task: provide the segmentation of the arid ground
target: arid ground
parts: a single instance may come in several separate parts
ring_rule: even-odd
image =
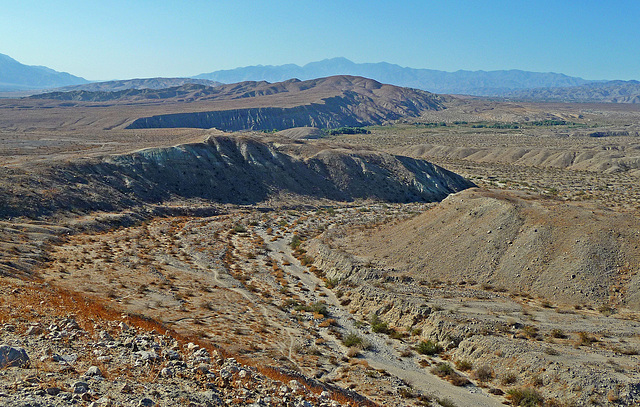
[[[327,134],[311,129],[230,132],[190,128],[125,128],[136,119],[166,113],[220,110],[221,100],[93,102],[25,99],[0,101],[0,213],[0,345],[26,349],[30,363],[4,364],[0,370],[0,404],[35,402],[45,405],[281,405],[498,406],[504,404],[562,406],[619,406],[640,404],[640,182],[640,109],[639,105],[513,103],[446,97],[437,100],[445,106],[368,127],[369,134]],[[264,106],[263,99],[243,102],[233,99],[231,109]],[[279,107],[300,105],[284,98]],[[336,96],[324,88],[319,96]]]

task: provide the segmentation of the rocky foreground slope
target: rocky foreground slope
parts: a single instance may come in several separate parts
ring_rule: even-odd
[[[238,405],[265,406],[305,406],[375,405],[358,394],[316,381],[298,373],[255,364],[249,365],[226,355],[224,351],[166,330],[162,325],[138,316],[121,315],[81,296],[38,284],[4,280],[2,289],[3,302],[0,308],[0,406],[41,406],[54,407],[71,405],[94,406],[180,406],[203,407]]]

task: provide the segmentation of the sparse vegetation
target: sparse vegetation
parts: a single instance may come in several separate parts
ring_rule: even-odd
[[[386,322],[382,321],[377,314],[372,314],[370,318],[370,320],[371,330],[376,333],[385,333],[385,334],[390,332],[389,328]]]
[[[480,366],[473,371],[473,377],[477,380],[481,382],[486,382],[491,381],[494,377],[494,372],[491,366],[485,364]]]
[[[363,349],[367,349],[371,346],[366,340],[354,332],[351,332],[345,336],[342,341],[345,346],[351,348]]]
[[[544,399],[540,393],[536,390],[532,388],[515,388],[517,389],[512,389],[507,392],[507,396],[511,402],[513,406],[531,407],[542,406],[544,402]]]
[[[339,127],[341,128],[330,129],[326,130],[326,134],[330,135],[353,134],[370,134],[371,132],[367,129],[363,127]]]
[[[363,400],[348,398],[357,393],[387,400],[399,395],[395,386],[405,373],[377,371],[366,366],[368,358],[410,358],[417,363],[407,376],[434,373],[457,385],[466,385],[465,371],[492,395],[504,391],[489,385],[518,386],[509,396],[513,405],[541,405],[535,389],[550,395],[546,405],[554,406],[554,392],[561,386],[567,398],[597,405],[626,403],[626,392],[603,383],[611,372],[624,387],[640,345],[635,332],[636,310],[616,306],[625,303],[636,261],[616,245],[625,260],[612,259],[599,243],[601,233],[634,248],[637,244],[636,223],[638,189],[628,152],[633,151],[637,119],[624,130],[597,107],[582,120],[566,105],[561,115],[538,114],[525,104],[507,112],[492,102],[492,109],[464,115],[454,107],[426,115],[417,126],[411,122],[334,135],[324,140],[320,155],[318,145],[301,140],[239,146],[226,156],[243,160],[237,151],[249,151],[259,164],[262,148],[292,160],[320,160],[324,154],[340,163],[364,160],[358,153],[363,145],[405,155],[400,164],[423,165],[420,156],[463,172],[481,187],[449,197],[445,203],[380,203],[360,198],[345,203],[316,199],[314,184],[300,197],[287,190],[270,190],[258,208],[252,206],[255,196],[245,188],[263,180],[234,179],[232,172],[197,161],[191,166],[165,166],[167,176],[142,180],[156,167],[132,167],[130,175],[114,176],[108,170],[127,162],[129,149],[147,148],[168,134],[160,130],[121,138],[123,147],[109,139],[110,130],[87,132],[90,145],[68,133],[58,148],[70,157],[69,162],[40,172],[38,159],[30,164],[39,185],[31,195],[33,181],[19,164],[33,155],[18,145],[3,173],[7,205],[24,204],[25,211],[53,210],[44,217],[3,217],[0,232],[0,282],[14,285],[4,275],[18,276],[20,283],[7,290],[0,284],[0,331],[17,324],[15,335],[23,333],[45,308],[58,306],[57,294],[32,301],[15,290],[38,286],[44,292],[62,287],[77,292],[60,318],[75,314],[86,330],[96,339],[104,327],[115,338],[121,329],[98,318],[103,312],[140,329],[136,318],[170,339],[174,325],[185,334],[175,348],[182,352],[189,341],[205,348],[214,342],[225,359],[247,360],[287,385],[292,379],[304,383],[304,374],[278,371],[317,372],[320,379],[355,392],[330,397],[350,405],[367,405]],[[585,275],[602,280],[608,297],[595,297],[584,289]],[[437,404],[407,385],[402,395],[417,405]],[[144,380],[162,382],[161,368],[171,365],[164,362],[150,364]],[[596,378],[576,366],[602,359],[603,374]],[[415,199],[392,185],[379,196],[401,201]],[[125,152],[106,167],[90,167],[101,160],[98,152]],[[477,261],[468,269],[454,263],[471,249]],[[598,132],[586,131],[575,123],[598,116]],[[224,206],[196,194],[200,189],[214,195],[224,190]],[[538,356],[559,366],[557,370],[542,372],[534,361]],[[611,283],[598,264],[616,264],[616,280]],[[20,134],[26,146],[33,135],[18,124],[6,134]],[[511,261],[518,265],[511,275],[489,272]],[[104,375],[131,377],[105,361]],[[370,339],[383,348],[360,358]],[[443,352],[437,341],[421,341],[422,329],[452,351]],[[61,215],[55,206],[64,201],[78,206]],[[151,194],[158,182],[172,202]],[[45,136],[55,141],[63,132],[51,126]],[[212,143],[225,143],[236,136],[213,136]],[[526,242],[536,242],[546,249],[528,251]],[[85,148],[96,158],[76,161]],[[301,183],[303,171],[282,182]],[[637,113],[617,107],[621,116],[637,117]],[[616,153],[612,166],[598,157]],[[65,150],[68,140],[80,140],[74,150]],[[52,347],[76,340],[69,337],[51,343]],[[362,165],[372,166],[380,156],[373,156]],[[255,137],[246,133],[230,144]],[[335,139],[343,144],[336,151],[331,145]],[[564,296],[567,284],[576,294]],[[567,119],[547,122],[545,116]],[[227,179],[229,185],[218,185],[217,179]],[[43,158],[47,147],[36,148]],[[548,286],[558,287],[551,298]],[[580,166],[569,157],[581,157]],[[11,303],[19,296],[25,304]],[[122,191],[111,187],[128,184]],[[34,375],[41,381],[45,370]],[[562,273],[552,269],[562,263]]]
[[[432,356],[437,354],[442,351],[442,347],[437,343],[430,340],[422,341],[416,346],[416,350],[419,354],[428,355]]]
[[[455,365],[458,370],[465,371],[471,371],[473,368],[473,363],[467,360],[461,359],[463,360],[456,360]]]

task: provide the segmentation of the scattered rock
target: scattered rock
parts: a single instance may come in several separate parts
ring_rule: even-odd
[[[102,373],[100,369],[96,366],[91,366],[87,371],[85,374],[85,376],[93,377],[98,376],[102,377]]]
[[[89,387],[88,383],[81,381],[77,381],[79,382],[75,382],[72,386],[73,390],[73,393],[78,394],[83,394],[89,391]]]
[[[25,333],[27,335],[39,335],[43,333],[44,333],[44,329],[38,325],[33,325],[29,327]]]
[[[148,398],[144,398],[140,400],[138,404],[139,407],[152,407],[156,405],[156,403],[152,400]]]
[[[6,345],[2,345],[0,348],[0,368],[11,367],[27,367],[30,361],[28,356],[25,350],[21,348],[16,348]]]
[[[59,394],[62,390],[60,388],[56,387],[49,387],[45,390],[48,395],[55,396]]]

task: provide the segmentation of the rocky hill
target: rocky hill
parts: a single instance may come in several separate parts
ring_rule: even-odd
[[[151,148],[132,153],[70,163],[36,173],[6,168],[2,169],[3,177],[15,181],[3,186],[1,213],[2,217],[26,215],[35,216],[70,210],[118,210],[150,203],[160,203],[174,200],[199,199],[215,203],[254,204],[270,199],[282,193],[328,200],[349,201],[356,199],[373,199],[393,202],[434,201],[442,199],[451,193],[473,186],[470,182],[459,176],[425,161],[369,151],[316,146],[308,150],[298,141],[294,156],[292,148],[281,143],[265,142],[249,137],[218,136],[209,138],[206,142],[183,145],[169,148]]]
[[[89,83],[85,79],[63,72],[59,72],[43,66],[33,66],[25,65],[4,54],[0,54],[0,91],[13,91],[33,89],[51,88],[71,85],[84,84]]]
[[[132,129],[147,128],[172,128],[177,127],[216,128],[229,131],[246,130],[281,130],[294,127],[310,127],[331,128],[345,126],[359,126],[379,124],[405,117],[417,117],[424,111],[442,109],[445,98],[422,91],[382,84],[366,78],[345,76],[337,76],[306,81],[292,80],[273,84],[266,82],[247,82],[204,89],[198,95],[199,100],[220,101],[232,101],[252,100],[259,101],[260,106],[237,109],[167,114],[141,118],[127,126]]]
[[[427,69],[414,69],[384,62],[376,63],[355,63],[345,58],[333,58],[300,66],[293,64],[274,66],[251,66],[200,74],[195,78],[208,79],[228,83],[265,80],[272,82],[284,81],[290,78],[298,78],[303,80],[334,75],[347,75],[362,76],[398,86],[416,88],[436,93],[453,94],[465,94],[483,96],[498,95],[515,89],[582,85],[590,82],[583,79],[555,73],[541,73],[516,70],[486,71],[462,71],[450,72]]]

